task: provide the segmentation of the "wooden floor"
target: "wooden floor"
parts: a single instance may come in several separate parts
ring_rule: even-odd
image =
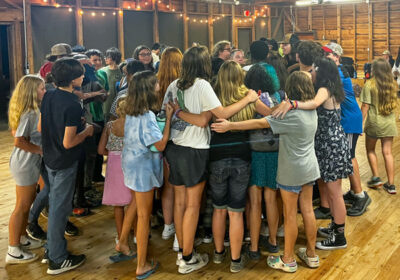
[[[172,252],[172,240],[166,241],[160,239],[160,230],[153,230],[150,245],[150,255],[155,257],[161,264],[160,268],[151,279],[219,279],[335,279],[388,279],[393,280],[400,279],[400,195],[390,195],[383,190],[369,190],[364,186],[371,175],[365,154],[364,137],[360,137],[357,148],[357,158],[360,164],[361,176],[364,188],[371,195],[372,203],[367,211],[362,217],[348,217],[346,223],[346,234],[349,247],[345,250],[330,251],[317,251],[321,259],[321,268],[313,270],[306,268],[299,260],[299,268],[296,274],[288,274],[267,268],[265,256],[258,262],[251,262],[244,271],[233,275],[229,271],[229,259],[220,265],[210,263],[203,270],[184,276],[178,274],[175,264],[176,253]],[[134,279],[136,263],[131,261],[117,264],[111,264],[108,258],[113,253],[115,233],[112,208],[104,206],[93,211],[94,215],[87,217],[73,220],[82,232],[79,237],[68,238],[69,250],[74,253],[84,253],[88,256],[86,263],[78,269],[58,276],[50,276],[46,274],[47,265],[42,264],[38,261],[25,265],[11,265],[5,266],[4,258],[6,254],[8,235],[8,218],[14,207],[15,199],[14,182],[9,172],[8,163],[12,147],[12,139],[9,132],[0,130],[0,265],[0,279],[31,279]],[[400,140],[396,138],[393,151],[395,156],[396,172],[395,184],[400,188]],[[296,248],[305,244],[304,230],[299,218],[300,231]],[[382,156],[379,154],[379,166],[381,177],[386,180]],[[212,245],[201,245],[198,251],[207,251],[210,255],[213,249]],[[349,182],[345,180],[342,188],[347,191]],[[40,222],[46,229],[46,220],[41,218]],[[318,221],[318,225],[326,225],[329,221]],[[37,249],[35,253],[43,255],[43,249]],[[279,240],[282,245],[284,240]],[[400,132],[400,121],[398,127]]]

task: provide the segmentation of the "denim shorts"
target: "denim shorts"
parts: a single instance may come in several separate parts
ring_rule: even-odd
[[[292,192],[298,194],[302,191],[302,185],[300,186],[290,186],[282,185],[278,183],[277,184],[277,188],[280,189],[281,189],[288,192]],[[314,183],[315,182],[311,182],[304,185],[311,185],[311,187]]]
[[[215,209],[227,209],[234,212],[243,212],[245,208],[247,189],[250,177],[250,163],[239,158],[228,158],[216,161],[210,163],[210,176],[209,183],[211,188],[213,205]]]

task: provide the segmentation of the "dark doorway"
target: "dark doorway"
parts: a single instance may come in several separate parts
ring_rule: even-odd
[[[2,124],[7,122],[7,113],[8,103],[10,95],[10,66],[9,59],[8,36],[8,25],[0,25],[0,49],[1,53],[0,58],[0,123]]]
[[[252,29],[250,28],[238,28],[237,32],[238,38],[238,48],[243,50],[247,58],[251,57],[250,56],[250,45],[252,41]]]

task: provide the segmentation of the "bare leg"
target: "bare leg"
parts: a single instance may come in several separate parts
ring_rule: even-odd
[[[183,248],[183,219],[185,210],[186,192],[185,187],[183,186],[174,186],[174,215],[175,227],[177,238],[179,244],[179,248]]]
[[[352,161],[353,169],[354,173],[351,175],[349,175],[349,177],[351,188],[355,194],[361,193],[362,191],[360,174],[359,167],[358,163],[356,158],[353,158]]]
[[[345,223],[346,213],[346,209],[343,198],[341,186],[341,179],[339,179],[333,182],[328,182],[326,183],[327,187],[329,206],[333,217],[333,221],[337,224],[343,224]]]
[[[273,190],[267,187],[264,190],[264,194],[266,207],[267,211],[267,218],[269,230],[269,243],[273,245],[276,245],[277,243],[276,239],[278,227],[279,217],[279,215],[277,203],[277,195],[276,190]]]
[[[258,247],[260,231],[261,223],[261,191],[262,191],[260,187],[254,185],[250,187],[248,191],[249,195],[250,205],[250,229],[251,247],[251,251],[256,252],[254,251],[258,251]]]
[[[230,240],[231,256],[232,260],[236,260],[240,258],[243,238],[244,232],[243,216],[243,212],[238,212],[228,211],[229,215],[229,236]],[[223,243],[223,237],[222,239],[222,245]]]
[[[366,140],[365,144],[367,153],[368,161],[374,177],[379,177],[378,165],[377,158],[375,151],[375,147],[378,139],[372,138],[366,135]]]
[[[137,240],[137,265],[136,274],[140,275],[146,272],[152,268],[151,265],[147,262],[147,258],[148,240],[150,228],[150,219],[152,208],[153,202],[154,190],[147,192],[135,192],[135,195],[137,203],[137,211],[138,217],[136,238]]]
[[[118,236],[118,241],[121,237],[121,234],[123,225],[124,215],[124,207],[122,206],[115,206],[114,209],[114,215],[116,227],[117,232]]]
[[[304,185],[300,194],[300,207],[303,219],[307,241],[307,257],[315,257],[315,247],[317,231],[316,225],[316,221],[313,209],[312,203],[312,199],[313,185]]]
[[[215,246],[215,250],[220,253],[224,250],[224,240],[226,228],[226,220],[227,210],[225,209],[214,209],[212,223],[212,229],[214,242]],[[230,223],[231,225],[231,220]]]
[[[128,242],[129,234],[131,230],[134,221],[137,215],[137,207],[136,203],[135,192],[131,190],[132,198],[132,199],[127,209],[124,217],[122,229],[120,237],[119,242],[116,246],[116,251],[121,252],[126,255],[130,255],[130,250]]]
[[[280,190],[283,201],[284,215],[284,225],[285,235],[284,244],[285,244],[284,248],[284,252],[282,260],[286,263],[293,262],[294,258],[294,248],[297,238],[298,233],[298,229],[296,217],[297,213],[297,203],[299,195],[293,192],[289,192],[281,189]]]
[[[194,240],[198,221],[202,195],[205,185],[205,181],[204,181],[196,185],[185,189],[186,193],[186,208],[184,212],[182,225],[183,233],[183,256],[187,256],[191,254],[193,250]]]
[[[169,183],[168,178],[169,180],[169,168],[164,159],[164,186],[162,192],[161,201],[162,199],[162,206],[164,221],[165,224],[169,225],[173,223],[174,199],[174,190],[173,186]]]
[[[320,206],[322,207],[329,208],[328,197],[327,189],[326,184],[323,180],[319,179],[318,182],[318,187],[320,195]]]
[[[250,203],[248,195],[247,194],[246,201],[245,212],[246,226],[246,230],[250,231]]]
[[[20,243],[20,237],[26,234],[25,232],[28,220],[29,211],[32,204],[34,200],[36,192],[36,184],[29,186],[16,186],[16,204],[14,210],[10,216],[9,225],[9,246],[18,246]]]
[[[385,163],[385,167],[387,175],[387,177],[389,185],[393,185],[394,183],[394,161],[392,151],[393,137],[383,137],[385,138],[381,138],[382,152],[384,159]]]

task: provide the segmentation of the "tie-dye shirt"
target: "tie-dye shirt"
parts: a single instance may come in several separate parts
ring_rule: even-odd
[[[160,187],[162,184],[163,176],[162,153],[155,152],[151,152],[149,148],[153,144],[161,140],[163,136],[157,124],[156,118],[153,112],[150,111],[142,115],[136,116],[127,115],[126,117],[124,131],[124,146],[122,154],[122,167],[124,175],[124,181],[126,186],[135,191],[140,192],[146,192],[155,187]]]

